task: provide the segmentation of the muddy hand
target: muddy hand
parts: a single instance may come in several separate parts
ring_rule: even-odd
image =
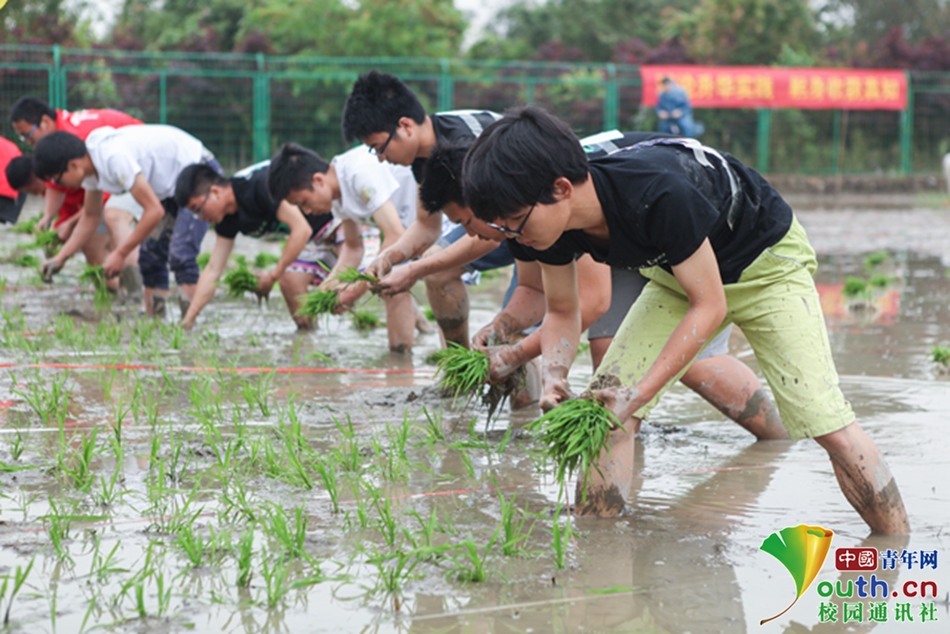
[[[125,264],[125,259],[121,254],[116,251],[112,251],[107,257],[103,265],[103,271],[106,278],[112,278],[118,276]]]
[[[593,398],[597,400],[617,416],[618,420],[623,421],[631,416],[645,404],[637,387],[617,387],[593,390],[590,394]]]
[[[411,264],[408,265],[392,268],[388,275],[380,279],[378,286],[380,293],[385,297],[389,297],[407,291],[412,287],[416,280],[411,271]]]
[[[495,319],[477,332],[472,339],[472,348],[485,351],[490,346],[495,345],[506,340],[502,327]]]
[[[489,379],[491,383],[496,383],[502,381],[513,373],[528,360],[524,358],[523,349],[519,343],[512,345],[494,346],[488,347],[483,350],[489,357],[490,371]]]
[[[54,274],[62,270],[63,264],[59,259],[54,257],[43,263],[41,267],[41,275],[44,282],[48,284],[52,283]]]
[[[387,254],[384,250],[367,266],[364,272],[369,275],[381,280],[389,274],[392,269],[392,265]]]
[[[539,402],[542,411],[546,412],[557,407],[560,403],[575,397],[570,389],[567,377],[569,368],[557,365],[544,365],[542,368],[542,385],[543,391],[542,396]]]

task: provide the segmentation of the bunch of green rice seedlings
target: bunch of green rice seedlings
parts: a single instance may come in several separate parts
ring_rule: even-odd
[[[42,248],[47,257],[52,257],[58,252],[60,244],[58,233],[52,229],[48,229],[40,232],[36,235],[35,244],[35,248]]]
[[[210,261],[211,253],[206,252],[196,255],[196,261],[200,269],[203,270],[207,266]]]
[[[79,277],[80,282],[86,284],[91,284],[94,288],[94,304],[97,311],[103,311],[109,308],[111,304],[111,295],[107,287],[106,279],[102,265],[88,265],[87,263]]]
[[[843,288],[842,293],[846,298],[853,299],[864,299],[868,297],[868,284],[866,280],[857,277],[849,276],[846,280]]]
[[[342,271],[335,275],[336,279],[345,284],[351,284],[363,282],[367,282],[373,284],[379,283],[379,279],[374,276],[363,273],[354,268],[348,266]]]
[[[28,268],[36,268],[41,264],[40,259],[35,255],[27,253],[22,253],[15,258],[12,263],[17,266]]]
[[[270,253],[260,252],[255,256],[254,263],[254,267],[260,269],[264,269],[274,265],[280,261],[280,257]]]
[[[34,216],[32,218],[15,223],[11,230],[12,232],[22,234],[29,234],[33,233],[36,225],[40,218],[40,216]]]
[[[248,292],[255,292],[258,287],[258,281],[256,276],[246,268],[246,264],[239,264],[238,268],[229,272],[224,276],[223,281],[228,287],[228,295],[233,298],[239,298]]]
[[[380,326],[380,319],[376,314],[368,310],[354,310],[352,313],[354,325],[355,328],[360,331],[371,330]]]
[[[882,274],[877,274],[871,278],[868,282],[869,286],[873,288],[883,289],[887,287],[891,284],[892,280],[890,276]]]
[[[868,270],[872,270],[880,266],[892,258],[890,252],[886,250],[878,250],[868,255],[864,261],[864,267]]]
[[[301,316],[316,317],[323,314],[332,314],[336,309],[339,304],[339,296],[335,291],[319,290],[300,296],[301,307],[297,310],[296,315]]]
[[[481,351],[468,349],[454,342],[449,342],[448,347],[431,356],[437,366],[436,376],[440,377],[440,387],[447,393],[452,393],[454,401],[464,394],[470,398],[475,395],[480,393],[489,377],[490,365],[488,356]]]
[[[933,362],[941,365],[944,367],[950,367],[950,348],[943,346],[934,346],[931,351],[931,357]]]
[[[528,425],[528,429],[537,435],[545,447],[546,456],[556,463],[556,478],[563,489],[571,475],[580,471],[583,478],[582,490],[586,498],[587,479],[591,467],[597,468],[597,461],[602,450],[607,444],[612,429],[619,426],[619,422],[613,413],[597,401],[586,398],[579,398],[565,402]]]

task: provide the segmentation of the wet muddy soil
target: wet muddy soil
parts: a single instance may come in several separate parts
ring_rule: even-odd
[[[872,536],[838,490],[827,455],[813,442],[759,442],[681,385],[672,389],[642,428],[637,444],[637,476],[627,515],[611,520],[576,519],[568,526],[552,471],[522,427],[540,414],[536,408],[498,412],[488,425],[484,410],[454,411],[432,386],[434,369],[424,359],[440,345],[436,334],[420,335],[411,357],[387,353],[385,328],[359,333],[346,316],[323,319],[317,332],[298,334],[281,301],[228,300],[221,291],[191,333],[174,327],[175,309],[165,324],[142,320],[136,304],[117,305],[97,315],[74,261],[48,288],[33,271],[0,263],[6,289],[0,296],[0,574],[8,579],[0,600],[10,631],[219,632],[943,632],[949,620],[950,428],[950,379],[930,360],[933,347],[950,345],[950,213],[941,205],[906,209],[808,208],[798,213],[820,256],[819,286],[841,384],[863,428],[881,446],[900,487],[914,532],[908,537]],[[796,596],[796,583],[779,561],[758,548],[770,534],[802,523],[834,530],[831,555],[794,607],[763,627],[759,622],[784,610]],[[836,547],[868,547],[896,553],[895,567],[873,573],[888,586],[888,597],[822,597],[819,590],[857,580],[860,573],[836,571],[832,556]],[[472,289],[473,329],[489,320],[501,302],[506,280],[498,277]],[[888,284],[870,289],[864,309],[854,310],[840,294],[848,277],[870,278],[887,276]],[[734,333],[730,351],[757,370],[754,357],[740,332]],[[589,361],[580,357],[570,378],[579,393],[591,375]],[[0,232],[0,250],[8,254],[28,237]],[[244,254],[276,250],[278,244],[247,241],[238,245]],[[926,580],[936,583],[937,597],[914,595]]]

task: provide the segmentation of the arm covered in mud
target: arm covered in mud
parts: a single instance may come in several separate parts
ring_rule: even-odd
[[[418,260],[411,262],[407,265],[393,270],[382,280],[380,285],[384,295],[392,295],[409,290],[418,280],[432,274],[457,267],[461,267],[486,255],[498,247],[499,243],[494,241],[466,235],[444,249],[433,248]]]
[[[693,254],[681,263],[672,267],[674,276],[686,293],[689,305],[687,312],[673,331],[655,361],[636,386],[596,390],[593,395],[618,416],[619,420],[624,421],[656,396],[659,391],[679,374],[697,355],[725,318],[727,313],[726,299],[716,256],[707,238]]]
[[[442,212],[429,214],[417,200],[417,214],[415,219],[394,244],[382,250],[366,269],[366,273],[380,279],[388,275],[393,266],[409,260],[420,255],[437,241],[441,233],[442,221]]]
[[[520,366],[542,354],[542,326],[520,341],[509,345],[496,345],[497,343],[510,341],[521,331],[537,323],[545,314],[544,287],[540,263],[516,260],[518,284],[507,306],[487,325],[478,332],[473,339],[473,346],[486,352],[490,358],[491,381],[499,381],[508,376]],[[609,309],[611,297],[611,279],[609,267],[594,261],[588,254],[576,261],[577,279],[581,318],[581,331],[586,330]]]
[[[581,329],[581,313],[577,282],[576,263],[561,266],[541,264],[542,279],[545,290],[546,311],[540,331],[542,355],[542,395],[540,401],[541,408],[545,411],[552,409],[571,396],[567,379],[568,373],[577,352]]]

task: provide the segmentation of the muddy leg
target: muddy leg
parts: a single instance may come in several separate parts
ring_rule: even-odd
[[[385,299],[386,315],[386,321],[390,351],[403,354],[411,352],[416,322],[415,308],[410,293],[404,292]]]
[[[451,341],[468,348],[469,344],[468,319],[469,311],[469,299],[467,291],[461,279],[464,269],[460,267],[439,272],[424,278],[429,302],[437,322],[441,330],[446,343]]]
[[[314,329],[314,324],[310,317],[298,316],[295,314],[300,307],[298,296],[306,294],[310,283],[314,279],[312,274],[300,271],[285,271],[279,279],[279,285],[291,316],[296,324],[299,330],[310,330]]]
[[[910,532],[909,521],[895,480],[877,446],[855,422],[842,429],[814,439],[828,452],[841,489],[847,499],[874,532],[886,534],[906,534]]]
[[[619,515],[623,510],[631,490],[635,472],[634,457],[636,441],[636,435],[639,431],[641,420],[635,417],[630,417],[623,423],[623,429],[616,429],[611,433],[609,441],[609,456],[607,447],[603,450],[598,461],[599,472],[592,468],[588,475],[587,482],[586,501],[583,497],[583,478],[579,478],[575,492],[575,504],[576,514],[581,516],[612,517]]]
[[[590,347],[589,351],[591,358],[593,370],[596,371],[612,341],[613,337],[600,337],[589,340]]]
[[[778,409],[755,374],[746,364],[728,355],[719,355],[695,361],[681,379],[684,384],[696,392],[724,414],[761,440],[788,439],[788,435],[782,424]]]

